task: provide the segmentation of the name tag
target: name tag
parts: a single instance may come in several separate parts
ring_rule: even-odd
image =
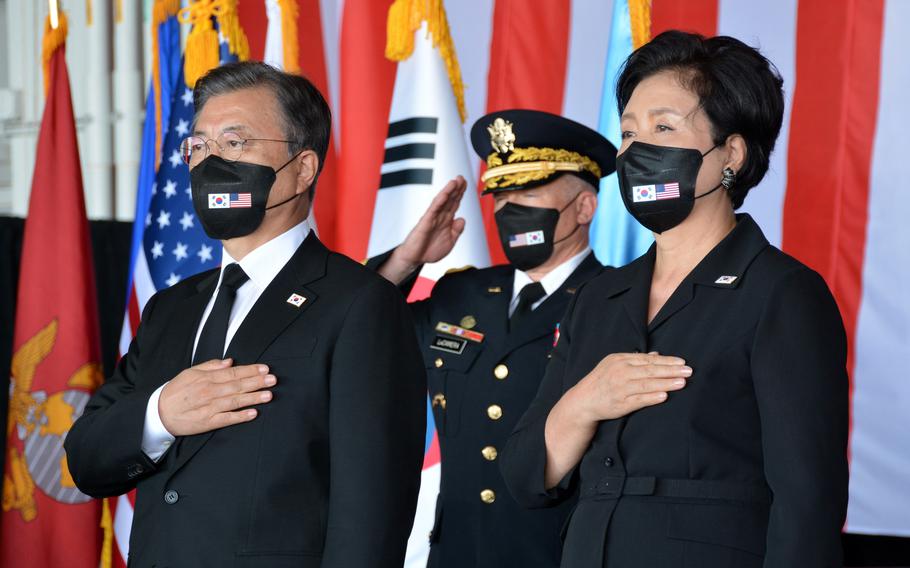
[[[438,335],[436,335],[430,346],[431,348],[455,354],[462,354],[467,343],[465,339],[445,337]]]

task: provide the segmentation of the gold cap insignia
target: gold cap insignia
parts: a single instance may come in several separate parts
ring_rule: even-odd
[[[515,135],[512,130],[513,123],[497,117],[492,124],[487,127],[491,137],[491,145],[496,152],[501,153],[511,152],[514,148],[514,143],[516,139]]]

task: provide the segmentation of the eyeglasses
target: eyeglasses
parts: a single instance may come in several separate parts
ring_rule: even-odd
[[[223,133],[213,140],[195,136],[189,136],[182,141],[180,147],[180,153],[182,160],[192,168],[205,159],[209,154],[211,150],[209,143],[213,141],[218,148],[221,158],[231,162],[236,161],[241,157],[246,143],[250,141],[264,141],[290,143],[294,141],[258,138],[243,138],[235,132],[228,131]]]

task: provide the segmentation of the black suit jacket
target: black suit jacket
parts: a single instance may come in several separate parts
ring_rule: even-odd
[[[568,502],[547,510],[529,510],[516,503],[506,489],[498,467],[497,453],[537,392],[554,340],[555,328],[579,285],[601,273],[604,268],[591,253],[572,273],[563,285],[535,309],[519,328],[509,329],[509,308],[515,268],[508,266],[472,269],[446,275],[437,282],[429,299],[411,304],[428,376],[429,391],[441,449],[441,485],[428,565],[433,568],[557,567],[561,551],[559,532],[573,503]],[[484,334],[480,342],[437,331],[438,322],[460,325],[467,315],[474,320],[472,331]],[[494,405],[502,414],[491,410]]]
[[[646,320],[655,249],[629,265],[603,274],[582,289],[567,313],[562,334],[537,397],[510,438],[501,464],[512,493],[530,507],[556,502],[574,485],[580,490],[580,499],[567,528],[562,566],[619,568],[651,566],[800,568],[841,566],[840,532],[846,513],[848,471],[847,467],[848,381],[845,370],[846,340],[841,318],[826,284],[818,274],[768,244],[754,220],[742,214],[735,229],[689,274],[649,325]],[[553,490],[544,489],[545,450],[544,429],[547,416],[557,400],[609,353],[651,351],[683,357],[695,371],[684,390],[670,394],[669,401],[622,418],[602,422],[580,464]]]
[[[152,392],[190,365],[192,344],[202,313],[217,283],[218,271],[205,272],[155,295],[147,304],[137,336],[112,377],[97,391],[65,439],[69,466],[79,489],[93,496],[112,496],[138,488],[130,546],[130,566],[185,567],[401,567],[416,504],[423,453],[426,411],[425,378],[410,315],[396,287],[344,256],[330,252],[311,233],[263,293],[237,331],[226,353],[237,365],[264,362],[278,378],[272,402],[259,407],[259,416],[251,422],[179,439],[156,465],[140,451],[146,404]],[[294,292],[307,298],[299,308],[286,301]]]

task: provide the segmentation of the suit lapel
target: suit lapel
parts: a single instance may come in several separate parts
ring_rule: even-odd
[[[317,295],[304,285],[325,275],[327,257],[329,252],[312,232],[300,246],[292,257],[262,293],[236,332],[225,354],[225,358],[232,357],[236,366],[255,363],[262,353],[288,326],[317,300]],[[200,450],[216,431],[181,438],[173,470],[174,474]],[[305,299],[298,307],[289,301],[293,293]]]
[[[617,297],[632,329],[631,333],[637,350],[644,353],[648,347],[648,330],[646,324],[648,310],[650,287],[656,250],[653,244],[647,253],[629,265],[621,269],[625,273],[623,278],[617,278],[617,282],[608,293],[608,297]]]
[[[301,245],[286,266],[279,272],[259,298],[238,329],[226,351],[227,356],[234,358],[236,364],[249,364],[257,361],[261,354],[288,326],[317,300],[317,295],[305,285],[324,276],[328,251],[312,233]]]
[[[680,311],[694,299],[698,287],[708,287],[734,289],[738,286],[749,266],[756,256],[770,245],[752,218],[746,214],[739,214],[737,218],[737,223],[733,230],[713,249],[706,255],[676,289],[648,326],[648,332],[652,333],[672,316]]]

